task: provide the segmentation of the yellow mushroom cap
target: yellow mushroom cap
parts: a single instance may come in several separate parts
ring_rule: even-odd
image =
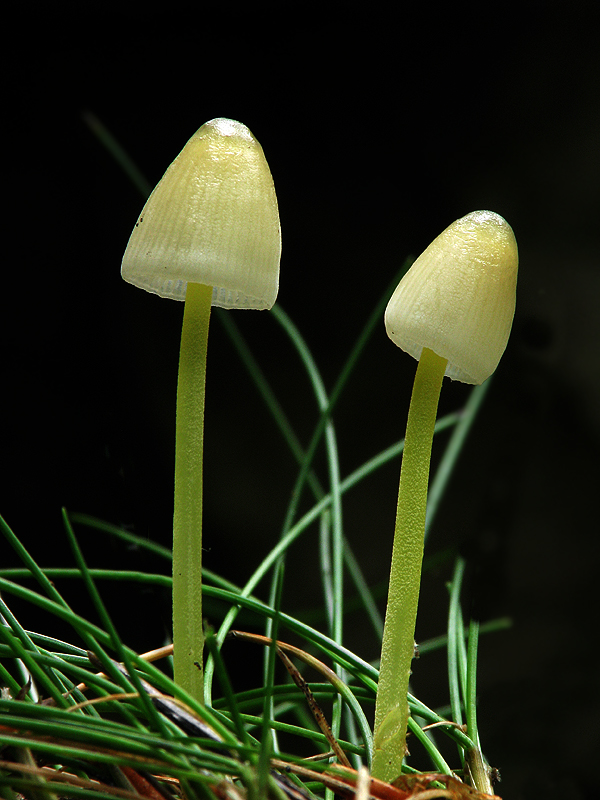
[[[440,234],[417,259],[399,283],[386,308],[385,323],[387,333],[394,343],[418,360],[424,346],[449,361],[445,375],[453,379],[472,384],[480,384],[494,372],[506,347],[514,316],[518,261],[518,248],[512,228],[501,216],[486,210],[473,212],[456,221]]]
[[[188,281],[213,287],[212,306],[270,309],[278,294],[281,235],[276,195],[271,174],[261,146],[246,126],[236,121],[219,118],[205,123],[191,138],[167,170],[146,202],[129,240],[122,262],[121,274],[126,281],[163,297],[184,300]]]

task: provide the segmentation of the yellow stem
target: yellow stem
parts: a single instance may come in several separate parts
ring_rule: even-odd
[[[390,782],[400,775],[404,756],[408,715],[407,693],[414,648],[414,635],[420,585],[431,449],[439,396],[447,361],[424,347],[417,370],[409,410],[401,469],[393,550],[375,713],[372,777]]]
[[[207,345],[212,295],[212,287],[189,283],[187,288],[181,341],[177,395],[173,548],[173,650],[175,682],[197,700],[203,703],[203,653],[204,639],[202,619],[202,487],[205,382]]]

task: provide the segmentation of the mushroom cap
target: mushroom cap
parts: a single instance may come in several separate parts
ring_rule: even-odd
[[[269,309],[274,303],[278,293],[281,235],[276,195],[271,174],[261,146],[246,126],[236,121],[219,118],[205,123],[190,139],[150,195],[134,227],[122,261],[121,275],[126,281],[163,297],[184,301],[188,281],[213,287],[212,306]]]
[[[416,260],[397,286],[386,308],[385,323],[387,333],[394,343],[418,360],[424,346],[449,361],[445,375],[453,379],[472,384],[480,384],[494,372],[506,347],[514,316],[518,261],[518,248],[512,228],[501,216],[489,211],[475,211],[457,220],[438,236]]]

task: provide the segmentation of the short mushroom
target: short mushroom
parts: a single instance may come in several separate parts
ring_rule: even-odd
[[[385,329],[393,342],[419,360],[409,409],[401,469],[396,521],[375,715],[372,775],[381,780],[392,782],[401,772],[408,718],[407,692],[414,647],[414,635],[420,583],[431,448],[440,390],[444,375],[466,383],[479,384],[486,380],[496,368],[507,344],[514,315],[518,259],[517,245],[512,229],[502,217],[490,211],[476,211],[454,222],[419,256],[393,293],[385,313]]]
[[[176,447],[173,549],[173,629],[175,682],[202,703],[203,695],[202,654],[203,650],[201,565],[202,561],[202,475],[206,354],[211,304],[225,308],[271,309],[278,294],[281,236],[277,202],[272,177],[261,146],[245,125],[233,120],[218,117],[204,124],[190,139],[150,195],[134,227],[123,258],[121,274],[126,281],[162,297],[185,301],[177,389]]]

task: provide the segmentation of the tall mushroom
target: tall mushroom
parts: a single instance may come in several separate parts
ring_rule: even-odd
[[[394,541],[375,715],[372,773],[375,778],[391,782],[400,775],[404,755],[408,716],[407,693],[414,643],[414,635],[420,583],[431,446],[439,396],[444,375],[466,383],[479,384],[486,380],[496,368],[507,344],[514,314],[518,259],[517,245],[512,229],[502,217],[490,211],[476,211],[454,222],[428,246],[402,279],[391,298],[385,313],[386,332],[392,341],[419,361],[409,409],[401,469]]]
[[[162,297],[185,301],[177,391],[176,444],[173,548],[173,619],[174,671],[176,683],[201,702],[203,698],[202,654],[203,650],[201,565],[202,561],[202,472],[206,354],[211,304],[225,308],[271,309],[278,294],[281,237],[277,202],[273,182],[263,150],[248,128],[236,121],[219,117],[204,124],[190,139],[150,195],[134,227],[123,258],[121,274],[126,281]]]

